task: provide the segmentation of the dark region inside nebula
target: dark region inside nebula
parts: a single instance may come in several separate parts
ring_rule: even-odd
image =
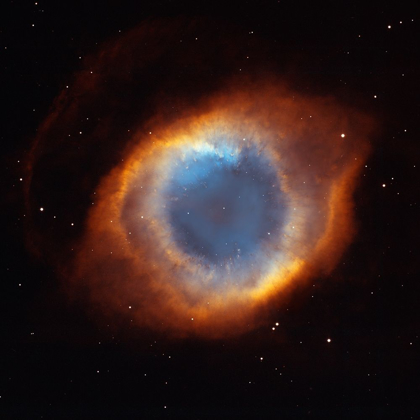
[[[282,209],[280,195],[274,188],[278,183],[275,171],[269,166],[269,162],[252,149],[245,149],[238,156],[232,157],[230,150],[224,150],[222,154],[212,151],[199,158],[194,157],[175,169],[170,183],[165,192],[168,197],[168,213],[175,230],[175,238],[187,252],[202,256],[206,263],[216,264],[221,261],[227,260],[244,264],[243,260],[252,262],[252,257],[262,242],[270,240],[271,231],[275,236],[282,221]]]

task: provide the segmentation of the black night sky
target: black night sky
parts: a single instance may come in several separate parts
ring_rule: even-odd
[[[2,106],[1,131],[2,238],[1,291],[0,419],[263,419],[267,418],[390,419],[420,419],[420,351],[419,278],[420,106],[420,9],[401,1],[332,1],[308,2],[275,0],[225,1],[66,1],[5,1],[1,7],[0,41]],[[79,235],[87,207],[83,193],[120,159],[110,146],[100,146],[91,163],[92,146],[84,146],[80,167],[59,162],[60,178],[44,169],[31,191],[29,206],[38,206],[41,196],[63,216],[67,229],[31,213],[25,198],[26,164],[39,126],[50,113],[54,100],[105,42],[121,37],[133,28],[150,20],[170,22],[205,22],[200,29],[201,49],[212,56],[211,66],[191,67],[192,59],[181,68],[182,53],[175,49],[154,68],[144,71],[138,100],[128,90],[118,99],[126,122],[133,118],[131,104],[148,116],[148,99],[159,90],[172,90],[175,97],[186,90],[188,99],[210,92],[236,66],[248,72],[274,70],[300,93],[333,97],[371,116],[378,125],[371,139],[372,152],[365,164],[354,197],[357,235],[333,271],[296,287],[281,303],[270,302],[268,322],[239,336],[214,339],[169,337],[162,332],[110,322],[98,322],[98,312],[85,297],[68,296],[57,268],[55,252],[62,255],[68,244]],[[227,37],[234,58],[224,60],[218,49]],[[104,101],[117,101],[111,79]],[[236,57],[247,51],[252,53],[241,62]],[[196,41],[185,36],[185,45]],[[55,242],[56,249],[45,252]],[[75,220],[75,230],[68,227]]]

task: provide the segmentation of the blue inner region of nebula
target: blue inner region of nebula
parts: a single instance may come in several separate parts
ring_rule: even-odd
[[[252,263],[263,246],[268,246],[278,238],[285,212],[277,175],[268,158],[251,146],[233,150],[228,147],[217,147],[202,151],[191,151],[185,154],[181,160],[175,164],[166,192],[167,201],[166,206],[173,235],[178,247],[191,256],[202,258],[206,264],[216,265]]]

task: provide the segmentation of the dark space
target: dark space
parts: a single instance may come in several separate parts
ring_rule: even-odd
[[[1,8],[0,42],[2,99],[1,144],[2,229],[1,298],[0,419],[158,419],[327,418],[334,419],[420,419],[420,357],[419,270],[420,116],[420,8],[401,2],[365,2],[231,1],[61,2],[6,1]],[[213,44],[221,45],[225,36],[235,37],[236,31],[257,37],[270,53],[270,64],[301,92],[338,98],[374,117],[379,127],[354,197],[358,233],[333,272],[296,287],[284,301],[270,303],[270,323],[236,337],[219,339],[171,338],[160,332],[123,326],[118,323],[98,324],[88,300],[67,297],[55,266],[41,248],[34,250],[31,242],[32,232],[43,230],[40,242],[81,233],[54,231],[26,213],[24,186],[25,163],[39,126],[49,114],[54,100],[82,67],[83,58],[95,53],[101,44],[151,19],[194,19],[198,17],[207,21],[203,47],[210,51]],[[35,185],[31,200],[36,203],[38,193],[49,197],[52,206],[67,208],[62,192],[63,184],[80,200],[67,221],[83,219],[87,205],[81,192],[96,176],[82,184],[75,175],[79,169],[56,161],[55,177],[42,173],[42,185]],[[187,68],[175,81],[165,62],[145,70],[145,98],[164,80],[163,90],[171,85],[174,95],[186,89],[191,97],[212,87],[230,68],[222,61],[210,71],[216,76],[204,86],[202,76]],[[256,51],[249,68],[263,70],[267,63],[250,38],[248,47]],[[121,157],[104,146],[97,152],[110,168]],[[129,121],[131,109],[122,110]],[[238,43],[239,56],[246,47]]]

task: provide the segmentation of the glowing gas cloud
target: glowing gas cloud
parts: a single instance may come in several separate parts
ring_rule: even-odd
[[[41,127],[28,164],[30,176],[27,188],[28,208],[35,209],[46,200],[46,178],[60,179],[51,187],[57,196],[44,206],[60,213],[66,227],[54,227],[55,233],[44,233],[46,213],[34,217],[30,243],[50,256],[60,269],[67,289],[75,296],[88,293],[88,302],[108,317],[118,317],[134,324],[181,335],[191,334],[213,337],[236,334],[264,322],[263,308],[283,295],[296,284],[333,269],[354,234],[352,197],[360,171],[369,152],[367,139],[372,128],[372,121],[361,113],[328,97],[304,95],[286,85],[281,77],[255,72],[239,77],[228,71],[207,87],[191,91],[190,78],[199,85],[221,57],[203,56],[191,49],[175,54],[169,48],[171,33],[180,29],[179,23],[169,29],[153,23],[148,24],[105,46],[99,54],[90,58],[86,70],[76,75],[73,86],[59,97],[50,115]],[[189,72],[183,83],[178,83],[181,57]],[[160,59],[167,70],[164,76],[151,75]],[[223,66],[235,67],[235,57],[228,59],[222,50]],[[72,217],[83,227],[72,230]],[[155,44],[145,51],[145,40]]]

